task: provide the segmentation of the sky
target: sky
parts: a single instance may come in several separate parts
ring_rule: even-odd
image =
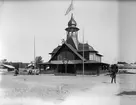
[[[136,62],[136,46],[135,48],[136,44],[136,1],[132,1],[128,2],[128,1],[126,2],[121,2],[119,5],[119,21],[120,25],[119,28],[120,32],[119,30],[120,40],[120,54],[119,56],[122,61],[131,62],[129,63],[133,62],[132,63]]]
[[[70,4],[70,0],[63,1],[61,0],[31,0],[19,1],[15,0],[7,1],[5,0],[4,2],[0,1],[0,59],[6,59],[13,62],[29,62],[33,61],[34,57],[34,37],[35,35],[36,56],[42,56],[44,61],[49,61],[50,57],[49,53],[56,47],[61,44],[62,39],[66,39],[66,33],[65,29],[69,20],[71,16],[71,13],[65,16],[65,13]],[[80,29],[78,33],[78,38],[80,42],[82,42],[83,36],[84,31],[84,40],[89,44],[96,50],[103,55],[102,62],[109,63],[115,63],[118,61],[134,62],[136,59],[136,48],[132,45],[136,44],[135,38],[136,30],[136,1],[128,1],[96,0],[98,1],[88,0],[84,1],[80,0],[74,0],[74,10],[72,11],[75,19],[77,23],[77,27]]]

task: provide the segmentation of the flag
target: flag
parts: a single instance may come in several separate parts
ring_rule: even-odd
[[[65,14],[66,16],[72,9],[73,11],[73,0],[72,0],[70,5]]]

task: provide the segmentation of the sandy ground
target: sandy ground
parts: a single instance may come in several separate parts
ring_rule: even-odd
[[[136,101],[135,99],[136,97],[136,82],[132,81],[136,78],[136,74],[118,74],[117,77],[117,83],[115,84],[111,84],[110,81],[110,77],[103,74],[99,76],[80,76],[82,75],[74,76],[63,76],[45,75],[47,74],[41,75],[34,75],[30,76],[26,75],[13,76],[13,74],[2,75],[1,73],[0,92],[0,105],[127,105],[131,103],[131,105],[135,105]]]

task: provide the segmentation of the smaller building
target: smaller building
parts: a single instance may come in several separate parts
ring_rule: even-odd
[[[11,65],[6,64],[2,64],[3,68],[5,68],[9,71],[14,71],[15,69],[15,67]]]

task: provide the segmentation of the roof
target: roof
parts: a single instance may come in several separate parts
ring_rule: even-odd
[[[56,47],[52,52],[52,53],[56,53],[61,47],[60,45]]]
[[[74,28],[77,24],[73,17],[73,12],[71,15],[71,18],[69,22],[68,23],[69,28],[70,26],[74,26]]]
[[[77,52],[70,44],[64,43],[66,45],[74,52],[77,56],[83,60],[85,60],[81,55],[77,53]]]
[[[103,55],[97,53],[96,55],[103,56]]]
[[[87,60],[89,61],[85,61],[84,60],[84,64],[104,64],[109,65],[109,64],[101,62],[99,62],[92,60]],[[62,60],[53,60],[53,61],[42,63],[40,64],[64,64]],[[83,62],[82,60],[69,60],[67,64],[82,64]]]
[[[70,60],[69,59],[68,64],[78,64],[84,62],[81,60]],[[50,64],[64,64],[62,60],[54,60],[56,61],[51,61]]]
[[[75,49],[69,44],[65,43],[75,54],[83,60],[85,60],[85,58],[84,58],[78,53],[76,49]]]
[[[84,47],[84,51],[91,51],[98,52],[94,50],[94,48],[87,43],[83,44],[84,43],[79,43],[78,46],[78,51],[83,51],[83,45]]]
[[[72,28],[72,30],[74,31],[72,32],[77,31],[80,29],[76,27],[77,24],[73,17],[73,15],[72,13],[70,21],[68,23],[68,28],[64,29],[67,31],[71,31]]]
[[[72,37],[68,37],[70,38],[67,38],[66,43],[71,45],[72,47],[76,49],[76,41],[75,43]]]
[[[42,63],[37,63],[41,65],[44,64],[52,64],[49,62],[44,62]]]
[[[84,63],[100,63],[100,62],[93,60],[89,60]]]
[[[15,69],[15,67],[11,65],[3,64],[1,65],[10,69]]]
[[[60,47],[54,55],[53,55],[49,61],[53,60],[52,59],[57,53],[62,47],[62,46],[66,45],[70,50],[71,48],[71,51],[75,53],[80,59],[85,61],[86,59],[81,56],[76,50],[77,49],[74,49],[71,45],[66,43],[65,41],[64,43],[61,47],[61,48]]]
[[[29,64],[28,65],[27,67],[33,66],[35,65],[31,63]]]
[[[93,60],[89,60],[83,63],[86,63],[84,64],[89,63],[87,64],[92,63],[98,64],[96,63],[101,64],[110,65],[107,63],[100,62]]]

